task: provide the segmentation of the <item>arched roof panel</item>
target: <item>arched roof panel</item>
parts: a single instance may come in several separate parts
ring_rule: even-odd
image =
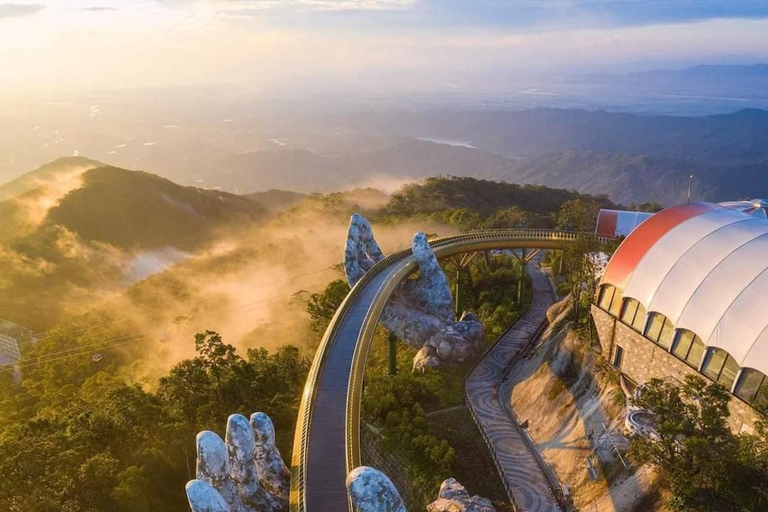
[[[742,367],[747,367],[756,369],[767,375],[768,375],[768,325],[761,333],[753,344],[745,357],[744,356]]]
[[[685,327],[697,333],[707,345],[717,324],[729,308],[745,288],[750,285],[766,268],[766,261],[765,256],[768,251],[768,235],[764,235],[748,242],[735,250],[724,259],[708,274],[695,291],[686,305],[677,323],[677,327]],[[722,347],[725,351],[732,352],[726,347]]]
[[[745,366],[745,359],[768,324],[768,317],[766,310],[768,303],[768,270],[763,270],[739,295],[725,312],[707,341],[708,345],[722,348],[728,351],[741,366]],[[768,366],[768,353],[764,353],[762,361],[757,369],[765,373]]]
[[[611,284],[623,290],[636,267],[648,250],[671,229],[688,219],[707,212],[717,210],[724,210],[723,207],[710,203],[697,202],[684,204],[665,209],[649,218],[641,224],[623,241],[614,254],[602,278],[602,282]]]
[[[768,222],[753,217],[741,222],[729,224],[705,237],[693,245],[664,277],[647,309],[662,312],[676,324],[679,323],[682,312],[691,297],[705,278],[728,256],[741,246],[761,236],[768,234]]]
[[[648,309],[654,296],[667,275],[692,247],[710,235],[714,236],[717,232],[732,224],[749,220],[743,213],[732,210],[718,209],[688,219],[680,223],[668,231],[649,249],[638,263],[625,288],[624,295],[635,298],[639,301]],[[655,309],[669,318],[669,312]]]

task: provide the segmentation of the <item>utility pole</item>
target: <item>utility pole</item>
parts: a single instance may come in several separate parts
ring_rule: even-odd
[[[693,179],[694,175],[692,173],[690,176],[689,174],[689,179],[687,197],[687,201],[685,202],[689,203],[691,202],[692,184]]]

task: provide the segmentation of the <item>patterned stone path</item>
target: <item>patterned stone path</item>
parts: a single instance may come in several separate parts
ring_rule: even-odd
[[[553,493],[546,475],[520,429],[505,408],[503,399],[499,400],[498,391],[500,382],[510,364],[530,343],[546,319],[546,310],[556,300],[547,275],[534,263],[527,265],[532,280],[534,296],[531,307],[512,328],[508,330],[484,357],[470,375],[465,384],[469,406],[486,440],[492,447],[507,490],[514,498],[520,512],[562,512]]]

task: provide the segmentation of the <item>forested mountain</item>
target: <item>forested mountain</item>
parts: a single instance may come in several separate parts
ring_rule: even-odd
[[[627,204],[655,201],[667,206],[686,201],[689,176],[694,175],[692,191],[694,199],[710,201],[762,197],[768,194],[768,161],[758,162],[721,164],[677,159],[659,156],[569,150],[522,159],[513,163],[497,174],[493,175],[494,179],[515,183],[531,183],[577,190],[581,192],[606,195],[616,202]]]
[[[464,175],[491,176],[510,163],[506,158],[492,153],[469,148],[418,140],[395,141],[390,145],[369,150],[360,147],[357,151],[340,154],[322,154],[306,149],[282,149],[250,152],[212,160],[203,176],[206,183],[213,183],[224,186],[228,190],[247,192],[272,189],[284,189],[302,192],[328,192],[358,187],[384,185],[388,188],[395,188],[402,183],[439,175]]]
[[[268,210],[274,212],[282,211],[296,205],[306,197],[306,194],[285,190],[271,189],[264,192],[255,192],[247,195],[247,197],[255,201]]]
[[[180,186],[168,180],[148,173],[109,167],[101,167],[86,172],[83,176],[83,185],[67,194],[58,205],[49,211],[46,222],[63,226],[87,240],[96,240],[127,248],[151,248],[171,245],[181,249],[189,249],[202,245],[220,232],[237,225],[255,220],[264,215],[265,211],[260,205],[243,197],[223,192]]]
[[[652,116],[596,111],[538,108],[521,111],[446,110],[337,116],[328,120],[341,126],[352,127],[372,133],[387,133],[405,136],[462,141],[480,149],[511,157],[533,156],[555,151],[576,150],[661,156],[691,160],[729,162],[759,161],[768,158],[768,110],[746,109],[731,114],[696,117]]]
[[[42,187],[59,187],[66,186],[68,181],[76,179],[86,170],[105,165],[97,161],[82,157],[63,157],[43,165],[37,169],[26,173],[11,181],[0,185],[0,202]]]
[[[504,183],[467,177],[441,177],[427,179],[421,182],[407,184],[392,195],[386,210],[389,214],[406,216],[420,214],[429,214],[448,210],[463,209],[483,215],[487,215],[499,210],[515,207],[520,210],[542,215],[549,215],[555,212],[567,201],[579,198],[590,200],[596,199],[607,207],[616,206],[605,197],[595,198],[564,189],[555,189],[538,185],[519,185],[511,183]]]

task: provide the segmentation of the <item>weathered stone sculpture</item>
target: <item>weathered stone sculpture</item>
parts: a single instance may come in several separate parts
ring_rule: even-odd
[[[490,500],[477,496],[470,496],[465,487],[453,478],[449,478],[442,483],[437,500],[427,506],[427,512],[496,512],[495,508]]]
[[[419,351],[414,360],[414,369],[420,370],[450,362],[462,362],[481,349],[484,332],[483,327],[474,314],[466,312],[457,323],[454,318],[452,294],[446,278],[424,233],[415,233],[412,244],[413,254],[419,265],[418,278],[405,280],[392,295],[382,314],[380,322],[400,339]],[[384,257],[375,239],[370,225],[364,217],[354,213],[351,219],[345,253],[345,272],[349,286],[354,286],[373,265]]]
[[[407,512],[397,488],[385,474],[375,469],[365,466],[360,466],[349,473],[346,482],[350,498],[359,512]]]
[[[370,467],[362,466],[352,471],[347,478],[347,487],[352,501],[359,512],[406,512],[403,502],[398,491],[392,482],[384,473]],[[464,487],[455,479],[449,478],[442,483],[437,500],[427,506],[427,512],[496,512],[490,500],[476,496],[471,497]]]
[[[238,414],[229,416],[225,441],[212,431],[201,431],[197,437],[197,479],[187,482],[186,491],[192,512],[282,512],[288,509],[290,474],[274,444],[274,427],[270,418],[265,413],[254,413],[249,420]],[[379,471],[369,467],[362,466],[352,471],[347,478],[347,486],[352,503],[359,512],[407,512],[397,489],[388,477]],[[442,484],[438,500],[428,506],[428,512],[495,512],[489,501],[476,496],[470,498],[464,487],[452,478]]]
[[[274,444],[274,427],[270,418],[262,413],[254,413],[250,420],[239,414],[230,415],[227,425],[225,442],[216,433],[209,431],[200,432],[197,437],[197,479],[189,482],[185,487],[192,512],[277,512],[287,510],[290,481],[290,474]]]

